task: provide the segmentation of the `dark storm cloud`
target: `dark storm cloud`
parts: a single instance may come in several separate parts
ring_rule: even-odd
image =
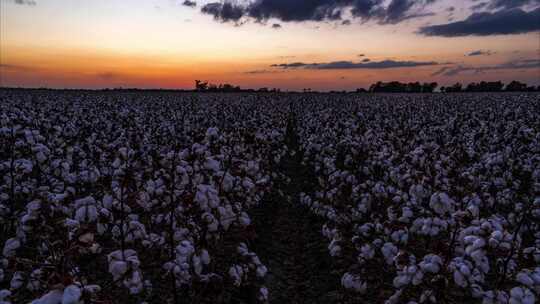
[[[461,36],[479,36],[498,35],[517,34],[531,32],[540,30],[540,7],[532,11],[526,12],[520,9],[515,9],[503,10],[492,13],[487,12],[479,13],[474,13],[465,20],[446,24],[423,27],[419,30],[419,33],[428,36],[458,37]]]
[[[210,3],[205,5],[201,8],[201,12],[205,14],[212,15],[214,19],[222,22],[228,22],[230,21],[237,22],[244,16],[245,12],[243,7],[227,2],[225,3]]]
[[[367,21],[373,19],[383,24],[388,23],[394,24],[407,19],[416,18],[431,15],[433,14],[424,12],[425,7],[435,2],[437,0],[392,0],[386,8],[383,0],[312,0],[308,1],[292,0],[255,0],[243,5],[236,4],[228,1],[208,3],[202,7],[201,12],[207,14],[211,15],[217,20],[224,22],[237,22],[243,17],[252,19],[258,22],[265,22],[271,18],[286,22],[319,21],[330,21],[343,20],[342,17],[345,12],[350,12],[353,18],[358,18],[363,21]],[[343,23],[347,25],[348,21]]]
[[[34,6],[37,4],[34,0],[14,0],[15,4],[21,5],[25,5]]]
[[[186,0],[181,4],[188,7],[196,7],[197,3],[196,5],[196,2],[188,0]]]
[[[536,69],[540,69],[540,59],[527,59],[523,60],[512,61],[508,62],[497,65],[489,66],[466,66],[460,65],[452,67],[443,67],[431,75],[436,76],[440,75],[447,76],[454,76],[466,72],[481,73],[489,71],[506,70],[517,70]]]
[[[301,69],[328,70],[365,69],[385,69],[400,68],[413,67],[428,66],[439,65],[439,63],[431,61],[431,62],[402,61],[401,61],[385,60],[384,61],[374,62],[363,62],[341,61],[337,61],[325,63],[306,63],[300,62],[277,64],[270,65],[272,67],[286,69]]]
[[[504,9],[517,8],[522,7],[526,5],[533,5],[540,4],[540,0],[493,0],[489,3],[488,3],[487,7],[491,9]]]
[[[468,56],[489,56],[493,54],[494,53],[488,50],[485,51],[481,50],[476,50],[478,51],[473,51],[465,55]]]

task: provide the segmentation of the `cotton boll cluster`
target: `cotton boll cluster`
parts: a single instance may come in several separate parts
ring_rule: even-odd
[[[109,271],[112,275],[114,281],[128,289],[131,294],[137,294],[141,292],[143,288],[143,280],[142,273],[140,269],[140,263],[137,254],[134,250],[129,249],[122,251],[117,250],[107,255],[107,259],[109,264]]]
[[[300,203],[327,224],[313,228],[326,236],[328,253],[333,258],[350,302],[381,298],[389,303],[435,303],[459,295],[488,303],[526,303],[538,300],[537,266],[540,261],[540,172],[539,101],[535,94],[416,95],[292,94],[186,94],[168,93],[16,91],[0,91],[0,247],[0,288],[3,301],[29,302],[45,297],[61,300],[68,286],[79,286],[84,297],[89,283],[103,287],[93,295],[98,303],[113,298],[123,302],[169,301],[181,293],[187,297],[203,295],[202,302],[216,302],[212,295],[250,294],[263,303],[272,291],[263,287],[263,277],[268,271],[253,251],[237,244],[251,244],[257,222],[250,210],[264,202],[263,198],[274,191],[284,197],[283,203]],[[306,171],[304,184],[284,175],[279,162],[288,157],[299,158]],[[294,123],[299,146],[290,150],[285,137],[288,122]],[[294,197],[281,185],[299,186],[300,197]],[[120,284],[109,283],[117,274]],[[114,264],[115,274],[108,270]],[[68,294],[77,294],[75,287]]]
[[[342,278],[341,281],[342,286],[347,289],[352,290],[355,292],[361,293],[365,293],[367,286],[366,282],[362,282],[362,281],[360,277],[349,273],[345,273]]]
[[[259,204],[272,187],[274,177],[280,176],[273,159],[286,152],[283,145],[287,113],[287,100],[276,100],[263,96],[204,96],[200,98],[186,95],[70,92],[65,94],[41,91],[29,92],[1,91],[0,96],[0,216],[1,237],[0,288],[13,293],[10,297],[26,303],[44,296],[59,298],[68,284],[62,281],[100,284],[103,288],[94,295],[98,302],[119,297],[119,301],[133,303],[159,296],[155,300],[164,302],[174,298],[170,282],[178,281],[177,294],[185,291],[185,295],[206,294],[206,301],[212,302],[216,294],[235,294],[235,286],[222,283],[229,269],[210,272],[216,265],[236,263],[236,250],[225,249],[224,242],[233,239],[237,242],[249,241],[253,223],[249,209]],[[187,241],[194,249],[185,259],[176,249]],[[268,297],[268,291],[258,285],[253,287],[262,299]],[[253,269],[249,280],[260,282],[256,277],[257,269]],[[55,290],[42,282],[54,281]],[[211,294],[204,292],[208,287],[219,291]],[[259,265],[258,273],[263,274],[268,270]],[[163,271],[166,263],[172,263],[171,269]],[[34,267],[28,261],[47,268]],[[120,282],[110,283],[116,277]]]
[[[407,302],[437,302],[442,294],[465,294],[472,298],[508,304],[512,288],[519,287],[513,278],[521,271],[537,264],[540,259],[537,248],[540,244],[536,202],[540,183],[539,138],[536,133],[523,130],[538,130],[540,115],[537,96],[519,95],[434,96],[424,99],[402,95],[388,96],[322,98],[296,110],[304,164],[313,171],[315,188],[300,195],[300,203],[309,206],[312,212],[326,219],[327,225],[343,236],[338,245],[353,253],[335,256],[337,263],[350,265],[342,269],[343,273],[361,273],[368,290],[380,290],[393,283],[395,291],[389,292],[388,303]],[[328,229],[322,229],[332,247],[336,244]],[[380,282],[379,270],[395,280]],[[425,256],[419,263],[411,262],[414,256]],[[379,296],[375,293],[356,300],[361,301]],[[324,132],[319,132],[321,124],[325,126]],[[529,282],[522,273],[520,279]],[[506,113],[501,118],[497,113]]]

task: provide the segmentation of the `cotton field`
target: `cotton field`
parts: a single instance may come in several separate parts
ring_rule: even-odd
[[[0,90],[0,303],[66,304],[87,303],[482,303],[534,304],[540,300],[540,96],[536,94],[313,94],[181,93],[165,92]]]

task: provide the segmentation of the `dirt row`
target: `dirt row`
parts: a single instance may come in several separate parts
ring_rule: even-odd
[[[323,221],[314,215],[299,203],[299,193],[312,187],[314,177],[307,167],[302,165],[302,152],[299,147],[294,115],[290,117],[285,141],[290,152],[282,159],[279,170],[291,180],[277,183],[273,195],[258,208],[254,209],[252,213],[257,233],[255,244],[255,251],[267,266],[269,270],[266,283],[270,291],[270,303],[339,303],[340,273],[333,265],[327,249],[328,241],[323,236],[321,232]]]

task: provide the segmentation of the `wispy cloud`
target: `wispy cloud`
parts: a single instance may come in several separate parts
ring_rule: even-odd
[[[119,75],[111,72],[104,72],[96,74],[96,77],[100,79],[109,80],[115,79],[119,77]]]
[[[477,51],[473,51],[465,55],[468,56],[489,56],[493,54],[494,54],[494,52],[487,50],[475,50]]]
[[[323,63],[309,63],[299,62],[276,64],[271,65],[271,67],[285,69],[303,69],[326,70],[335,70],[358,69],[381,69],[404,68],[441,65],[442,64],[432,61],[421,62],[419,61],[396,61],[392,60],[376,61],[371,62],[363,60],[362,62],[342,61],[338,61]]]
[[[271,70],[263,69],[261,70],[257,70],[247,71],[243,73],[246,74],[253,75],[260,74],[272,74],[279,73],[282,71]]]
[[[524,59],[522,60],[512,61],[496,65],[486,66],[471,66],[459,65],[452,67],[443,67],[431,75],[434,76],[453,76],[464,73],[469,72],[476,73],[476,74],[485,72],[489,71],[506,70],[515,70],[536,69],[540,69],[540,59]]]
[[[25,66],[21,65],[5,64],[0,64],[0,69],[2,69],[10,71],[32,71],[37,69],[34,67]]]

